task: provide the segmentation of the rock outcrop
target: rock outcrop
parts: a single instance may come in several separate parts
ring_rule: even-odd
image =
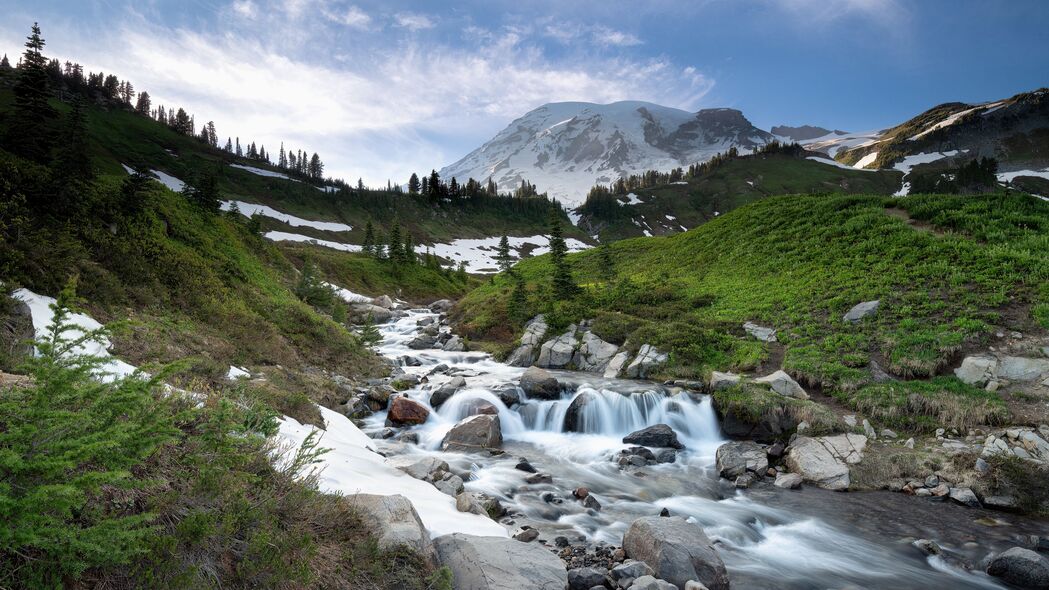
[[[682,517],[654,517],[637,518],[630,526],[623,539],[623,548],[628,557],[642,561],[652,568],[655,576],[683,588],[689,580],[698,580],[712,590],[729,590],[729,578],[723,562],[700,526],[688,522]]]
[[[877,313],[880,304],[880,300],[874,300],[859,303],[849,310],[843,317],[843,321],[852,323],[856,323],[867,317],[872,316]]]
[[[625,351],[619,351],[609,362],[603,372],[603,377],[609,379],[618,377],[630,360],[629,352]]]
[[[538,359],[535,363],[537,367],[560,369],[569,368],[572,364],[579,342],[576,336],[576,326],[572,324],[566,332],[546,342],[541,345]]]
[[[390,550],[402,546],[407,546],[426,558],[432,560],[433,552],[430,537],[414,507],[408,499],[401,495],[391,495],[387,496],[367,494],[357,494],[348,498],[354,510],[376,536],[380,548]]]
[[[548,329],[544,316],[541,314],[535,317],[527,323],[519,345],[506,360],[507,365],[517,367],[527,367],[531,365],[535,362],[539,346]]]
[[[822,488],[833,490],[846,490],[851,483],[849,466],[861,462],[867,442],[867,436],[855,434],[845,434],[833,436],[813,438],[801,436],[797,437],[791,445],[784,460],[791,471],[799,474],[807,481],[811,482]]]
[[[666,363],[669,357],[651,345],[645,344],[640,349],[637,355],[627,368],[625,373],[627,378],[646,378],[656,369]]]
[[[748,472],[763,476],[768,468],[768,458],[766,449],[757,443],[750,441],[733,441],[721,445],[716,452],[716,467],[720,476],[732,480]]]
[[[564,590],[568,584],[567,571],[560,559],[541,545],[534,543],[525,543],[512,539],[497,537],[485,537],[455,533],[438,537],[433,541],[438,563],[451,569],[454,588],[461,590],[520,590],[525,588],[539,590]]]
[[[777,338],[775,329],[761,326],[752,322],[747,322],[743,324],[744,330],[751,336],[758,340],[765,342],[777,342]]]
[[[576,351],[573,360],[576,369],[581,371],[602,373],[607,367],[618,351],[617,346],[603,340],[591,331],[586,331],[582,333],[579,347]]]

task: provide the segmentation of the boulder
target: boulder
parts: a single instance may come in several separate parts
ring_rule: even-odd
[[[432,559],[433,553],[430,537],[414,507],[408,499],[401,495],[388,495],[356,494],[349,498],[351,505],[368,529],[374,533],[380,548],[389,550],[402,546],[407,546],[428,559]]]
[[[432,484],[441,492],[454,498],[464,491],[464,482],[460,476],[446,472],[435,474],[435,479]]]
[[[530,543],[533,541],[537,540],[540,534],[538,530],[530,527],[525,527],[514,534],[512,538],[523,543]]]
[[[755,379],[754,382],[759,384],[768,385],[773,391],[782,395],[804,400],[809,399],[808,395],[805,391],[792,377],[782,370],[778,370],[769,375]]]
[[[394,309],[396,304],[388,295],[382,295],[371,300],[371,304],[385,309],[390,310]]]
[[[429,306],[429,309],[433,312],[438,313],[442,313],[447,312],[454,306],[454,302],[447,299],[443,299],[432,302]]]
[[[461,352],[465,351],[465,344],[461,338],[457,335],[452,335],[447,342],[443,345],[442,350],[449,352]]]
[[[525,371],[520,380],[520,386],[527,396],[540,399],[555,400],[560,398],[561,388],[559,383],[550,373],[543,369],[535,367],[531,367]]]
[[[628,556],[644,562],[653,569],[654,575],[682,588],[689,580],[698,580],[712,590],[729,590],[729,578],[724,564],[704,532],[699,526],[688,522],[683,517],[641,517],[631,524],[623,539],[623,548]]]
[[[516,367],[529,367],[536,359],[537,350],[548,329],[544,316],[541,314],[536,316],[526,324],[524,332],[520,340],[520,344],[511,354],[507,359],[506,364]]]
[[[485,537],[455,533],[438,537],[433,542],[439,564],[452,570],[453,587],[459,590],[520,590],[524,588],[540,590],[564,590],[568,583],[567,571],[559,558],[539,544],[525,543],[503,537]]]
[[[855,434],[844,434],[835,436],[814,438],[800,436],[795,439],[787,453],[785,461],[789,470],[802,476],[805,481],[809,481],[824,489],[839,490],[847,489],[851,483],[849,466],[860,461],[867,442],[866,436]]]
[[[768,467],[767,451],[760,445],[751,441],[733,441],[721,445],[716,452],[716,466],[720,476],[729,479],[734,479],[748,472],[764,474]]]
[[[393,312],[389,309],[368,303],[354,303],[349,306],[349,316],[354,323],[364,323],[370,321],[374,323],[384,323],[389,321],[393,316]]]
[[[485,516],[489,516],[481,500],[474,493],[463,491],[456,496],[456,509],[460,512],[471,513]]]
[[[393,457],[387,460],[389,464],[416,479],[427,481],[433,481],[435,473],[446,472],[449,470],[449,465],[444,461],[434,457],[427,457],[419,458],[415,456],[406,456],[402,455]]]
[[[852,323],[858,322],[865,318],[876,314],[880,304],[880,300],[873,300],[860,303],[856,305],[847,312],[843,318],[844,321]]]
[[[464,419],[455,425],[445,436],[441,444],[442,450],[459,451],[474,451],[486,449],[499,449],[502,444],[502,438],[499,415],[478,414]]]
[[[611,568],[609,576],[618,587],[626,587],[625,581],[632,580],[645,576],[651,576],[654,572],[652,568],[642,561],[629,561]]]
[[[569,590],[590,590],[590,588],[597,586],[605,586],[607,572],[604,568],[586,567],[567,571]]]
[[[974,508],[980,508],[981,504],[975,493],[969,488],[957,487],[950,489],[949,494],[950,499],[957,503]]]
[[[622,372],[624,368],[630,360],[629,352],[625,351],[621,351],[614,355],[604,370],[602,376],[608,379],[616,378]]]
[[[750,335],[756,339],[765,342],[777,342],[776,332],[774,329],[761,326],[752,322],[747,322],[743,324],[744,330]]]
[[[801,486],[803,479],[800,474],[792,473],[779,473],[776,477],[774,484],[777,487],[785,489],[795,489]]]
[[[652,576],[643,576],[633,581],[627,590],[679,590],[679,586],[656,578]]]
[[[591,372],[602,373],[619,350],[616,345],[606,342],[590,331],[586,331],[582,335],[580,344],[573,359],[576,370]]]
[[[1028,382],[1039,380],[1044,375],[1049,375],[1049,359],[1040,359],[1010,356],[1002,358],[997,370],[997,377],[1011,381]]]
[[[1049,588],[1049,560],[1033,551],[1018,547],[1014,547],[1003,552],[990,560],[986,570],[989,575],[997,577],[1016,587],[1028,589],[1042,589]]]
[[[666,363],[669,358],[667,354],[661,352],[651,345],[645,344],[640,349],[634,360],[626,369],[626,376],[629,378],[647,378],[651,372]]]
[[[464,377],[460,376],[456,376],[449,381],[443,384],[431,393],[429,402],[432,407],[436,409],[442,405],[458,391],[467,385]]]
[[[576,337],[576,327],[573,325],[563,334],[542,344],[536,366],[546,368],[567,368],[572,364],[579,342]]]
[[[492,393],[497,396],[504,405],[508,408],[520,403],[520,392],[517,386],[510,384],[506,384],[492,389]]]
[[[563,424],[563,430],[567,432],[586,432],[585,407],[596,400],[596,394],[590,391],[583,391],[575,396],[566,411]]]
[[[741,382],[741,376],[730,372],[726,372],[712,371],[708,387],[709,391],[717,391],[725,389],[728,389],[737,385]]]
[[[420,333],[407,344],[410,349],[417,350],[436,348],[437,343],[437,337],[434,335],[424,333]]]
[[[994,378],[997,368],[997,358],[986,356],[969,356],[964,358],[961,364],[954,372],[957,378],[965,383],[981,387],[985,386],[988,382]]]
[[[683,449],[684,447],[678,440],[675,432],[669,425],[663,424],[658,424],[630,433],[622,439],[624,444],[631,444],[652,447]]]
[[[406,397],[401,396],[395,398],[391,401],[387,418],[387,425],[393,425],[398,426],[422,424],[427,420],[430,412],[426,407]]]

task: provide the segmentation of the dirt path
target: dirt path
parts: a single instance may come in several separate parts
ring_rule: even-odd
[[[901,220],[915,229],[939,236],[946,235],[943,231],[937,229],[930,224],[912,219],[907,211],[903,209],[894,207],[885,209],[885,213],[890,216]]]

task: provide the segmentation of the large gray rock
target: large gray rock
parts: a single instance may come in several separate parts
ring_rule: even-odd
[[[1018,547],[1014,547],[1003,552],[991,560],[987,567],[987,573],[1003,580],[1016,587],[1028,589],[1044,589],[1049,588],[1049,560],[1033,551]]]
[[[466,381],[464,377],[460,376],[456,376],[449,381],[439,387],[431,393],[429,403],[435,409],[439,408],[459,390],[466,386]]]
[[[561,560],[541,545],[536,543],[524,543],[511,539],[499,537],[485,537],[454,533],[436,538],[433,542],[439,564],[450,568],[453,578],[453,587],[457,590],[520,590],[525,588],[540,590],[564,590],[568,583],[567,571]]]
[[[421,333],[406,344],[410,349],[419,350],[435,348],[437,345],[437,337],[434,335],[425,333]]]
[[[435,457],[422,457],[402,455],[387,459],[387,463],[416,479],[433,482],[435,474],[448,471],[449,467],[448,463]]]
[[[743,324],[744,330],[750,335],[756,339],[765,342],[776,342],[777,340],[776,332],[774,329],[761,326],[752,322],[747,322]]]
[[[548,400],[555,400],[560,398],[561,390],[560,384],[550,373],[543,369],[535,367],[531,367],[524,372],[520,380],[520,388],[530,397]]]
[[[372,299],[370,304],[390,310],[394,309],[396,305],[394,301],[387,295],[382,295]]]
[[[581,342],[574,357],[573,362],[577,370],[591,372],[603,372],[610,362],[615,356],[618,350],[616,345],[606,342],[590,331],[585,331],[580,338]]]
[[[0,315],[0,357],[6,357],[11,366],[19,366],[23,360],[30,358],[33,354],[34,348],[31,343],[35,335],[31,310],[26,303],[18,299],[5,297],[0,294],[0,299],[7,299],[6,303],[0,300],[0,308],[7,307],[9,311],[6,315]]]
[[[785,460],[788,469],[800,475],[806,480],[826,489],[837,490],[846,490],[851,483],[849,466],[861,462],[868,438],[857,434],[846,434],[834,436],[814,438],[798,436],[791,445]]]
[[[499,415],[477,414],[466,418],[455,425],[445,436],[441,444],[442,450],[459,451],[476,451],[486,449],[499,449],[502,444],[502,436]]]
[[[351,320],[356,323],[363,323],[370,320],[375,323],[384,323],[389,321],[393,316],[393,312],[383,307],[367,303],[356,303],[349,306],[349,315]]]
[[[1039,380],[1044,375],[1049,375],[1049,359],[1042,359],[1008,356],[1002,358],[997,370],[997,377],[1011,381],[1026,382]]]
[[[683,449],[684,445],[680,443],[674,431],[669,425],[663,424],[658,424],[630,433],[622,439],[624,444],[631,444],[649,447]]]
[[[540,367],[560,369],[569,367],[572,363],[579,341],[576,337],[576,327],[573,325],[563,334],[542,344],[536,365]]]
[[[809,399],[809,396],[801,386],[783,370],[778,370],[769,375],[755,379],[753,382],[769,386],[773,391],[782,395],[804,400]]]
[[[456,496],[456,507],[459,512],[471,513],[483,516],[489,516],[481,500],[474,493],[463,491]]]
[[[589,404],[594,402],[596,398],[595,394],[589,391],[584,391],[576,395],[573,399],[566,412],[563,424],[563,430],[567,432],[586,432],[585,408]]]
[[[652,576],[643,576],[634,580],[627,590],[680,590],[679,586],[666,581],[658,579]]]
[[[757,443],[750,441],[731,441],[720,446],[716,452],[716,466],[720,476],[729,479],[734,479],[748,472],[752,472],[763,476],[768,468],[768,458],[766,449]]]
[[[607,571],[602,568],[588,567],[583,568],[579,568],[568,571],[568,586],[569,590],[589,590],[596,586],[605,586]]]
[[[429,536],[418,514],[409,500],[401,495],[391,495],[387,496],[367,494],[357,494],[349,498],[354,510],[364,522],[368,529],[375,534],[380,548],[385,549],[392,549],[402,546],[406,546],[428,559],[433,559],[433,550]]]
[[[541,314],[535,317],[527,323],[519,345],[511,354],[507,359],[506,364],[516,367],[529,367],[536,359],[536,355],[540,344],[548,329],[544,316]]]
[[[976,355],[965,357],[959,367],[953,371],[957,378],[965,383],[981,387],[994,378],[997,370],[997,359],[993,357]]]
[[[741,376],[730,372],[726,372],[712,371],[710,381],[708,386],[710,391],[717,391],[733,387],[737,385],[741,382]]]
[[[442,346],[442,350],[450,352],[461,352],[465,351],[465,342],[457,335],[452,335],[446,343]]]
[[[617,353],[609,362],[603,372],[603,377],[609,379],[618,377],[619,375],[630,360],[629,352],[624,350]]]
[[[454,305],[454,302],[447,299],[441,299],[434,302],[430,304],[429,309],[436,313],[441,313],[449,311]]]
[[[634,360],[626,369],[626,377],[631,378],[646,378],[656,369],[666,363],[669,357],[651,345],[645,344],[640,348],[638,353]]]
[[[724,564],[702,529],[680,517],[662,517],[654,516],[637,519],[630,526],[624,537],[622,546],[628,556],[644,562],[652,568],[656,576],[682,588],[690,580],[698,580],[712,590],[729,590],[729,578]]]
[[[860,303],[856,305],[847,312],[843,318],[844,321],[854,323],[858,322],[865,318],[876,314],[880,304],[880,300],[874,300]]]

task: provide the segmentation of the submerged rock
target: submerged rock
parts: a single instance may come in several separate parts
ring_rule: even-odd
[[[629,557],[642,561],[652,568],[654,575],[681,588],[690,580],[698,580],[712,590],[729,590],[729,580],[725,565],[702,529],[697,525],[687,522],[683,517],[641,517],[631,524],[623,539],[623,548]]]
[[[499,537],[485,537],[454,533],[437,537],[433,542],[439,564],[448,567],[452,572],[454,588],[470,590],[520,590],[525,588],[539,590],[564,590],[568,583],[567,571],[561,560],[541,545]]]
[[[675,432],[669,425],[663,424],[657,424],[629,434],[622,439],[624,444],[633,444],[648,447],[655,447],[681,449],[686,448],[678,440]]]
[[[991,560],[986,570],[989,575],[997,577],[1017,587],[1027,589],[1042,589],[1049,588],[1049,560],[1033,551],[1018,547],[1014,547],[1003,552]]]
[[[459,390],[466,386],[466,381],[464,377],[460,376],[456,376],[446,383],[437,388],[431,395],[429,402],[432,407],[436,409],[445,403],[449,399]]]
[[[525,371],[520,380],[520,388],[530,397],[548,400],[555,400],[560,398],[561,388],[559,382],[550,373],[543,369],[535,367],[531,367]]]
[[[563,424],[563,430],[567,432],[585,432],[585,410],[588,405],[595,402],[597,398],[595,393],[588,391],[583,391],[574,398],[566,411]]]
[[[441,444],[442,450],[459,451],[476,451],[486,449],[499,449],[502,444],[502,438],[499,415],[477,414],[466,418],[455,425],[445,436]]]

